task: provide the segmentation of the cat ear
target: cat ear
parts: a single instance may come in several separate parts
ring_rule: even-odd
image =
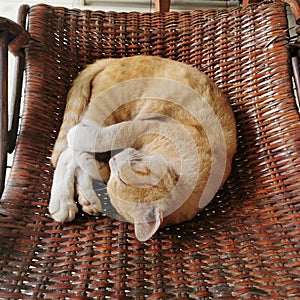
[[[142,242],[146,241],[152,237],[156,232],[162,223],[163,219],[163,213],[157,210],[153,210],[155,211],[151,211],[149,215],[153,216],[152,217],[150,221],[145,219],[134,223],[135,233],[137,239]]]

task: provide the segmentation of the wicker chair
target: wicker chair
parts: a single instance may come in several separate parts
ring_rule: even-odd
[[[266,2],[240,7],[201,11],[154,13],[121,13],[70,9],[41,5],[20,7],[20,23],[26,30],[6,19],[0,19],[0,39],[2,96],[1,160],[4,167],[8,138],[10,151],[14,149],[17,121],[7,136],[7,63],[6,50],[9,41],[11,51],[18,55],[19,70],[15,98],[19,99],[23,67],[25,71],[24,106],[11,172],[2,195],[0,210],[0,299],[7,299],[272,299],[300,299],[300,217],[300,122],[296,102],[294,86],[300,87],[298,56],[300,46],[289,38],[285,4],[281,2]],[[187,63],[210,75],[229,97],[237,120],[239,146],[230,178],[205,210],[192,221],[161,230],[149,241],[142,243],[135,240],[132,225],[104,216],[92,217],[81,212],[74,222],[62,225],[53,221],[47,211],[53,172],[49,159],[62,119],[66,95],[73,80],[86,64],[99,58],[131,56],[138,54],[158,55]],[[297,0],[290,3],[298,23],[300,15]],[[15,101],[16,117],[19,104]]]

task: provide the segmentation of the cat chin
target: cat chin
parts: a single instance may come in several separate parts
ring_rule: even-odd
[[[129,203],[127,202],[126,206],[120,208],[120,204],[122,200],[118,200],[118,205],[114,205],[114,201],[112,199],[111,203],[122,217],[128,222],[134,225],[135,236],[139,241],[144,242],[150,239],[157,231],[163,223],[163,211],[154,206],[150,204],[142,205],[145,203],[139,204],[135,202]]]

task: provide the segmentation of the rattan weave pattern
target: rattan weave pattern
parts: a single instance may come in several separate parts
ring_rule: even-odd
[[[300,299],[300,226],[299,211],[300,205],[300,122],[294,100],[290,73],[286,13],[281,2],[247,6],[249,7],[186,12],[154,13],[122,13],[56,8],[44,5],[32,6],[28,12],[28,29],[32,37],[26,49],[25,109],[13,167],[0,207],[0,299],[9,299],[245,299]],[[209,206],[191,222],[161,230],[149,241],[142,243],[135,240],[132,226],[104,216],[95,218],[80,213],[73,223],[62,225],[54,222],[48,217],[47,209],[53,172],[49,158],[62,119],[66,95],[74,78],[85,65],[99,58],[139,55],[158,55],[191,64],[212,77],[228,96],[234,110],[237,122],[239,144],[231,177]]]

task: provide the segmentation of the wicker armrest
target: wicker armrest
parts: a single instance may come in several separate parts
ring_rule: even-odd
[[[29,38],[29,35],[22,26],[4,17],[0,17],[0,87],[1,85],[0,94],[0,102],[1,100],[0,110],[1,123],[0,134],[0,194],[2,194],[5,179],[7,155],[7,151],[11,152],[13,147],[11,145],[15,143],[16,131],[17,125],[13,125],[9,134],[8,131],[8,51],[18,57],[17,66],[18,72],[16,72],[15,85],[14,101],[15,107],[19,109],[19,101],[16,100],[16,94],[20,99],[21,84],[23,78],[19,71],[24,61],[21,49],[25,45]],[[14,135],[14,141],[11,143],[11,136]]]
[[[14,54],[15,55],[19,55],[22,53],[20,50],[26,43],[29,39],[29,33],[20,25],[14,22],[13,21],[3,17],[0,17],[0,33],[3,34],[7,35],[8,48],[10,52]],[[3,42],[0,44],[3,45]]]

